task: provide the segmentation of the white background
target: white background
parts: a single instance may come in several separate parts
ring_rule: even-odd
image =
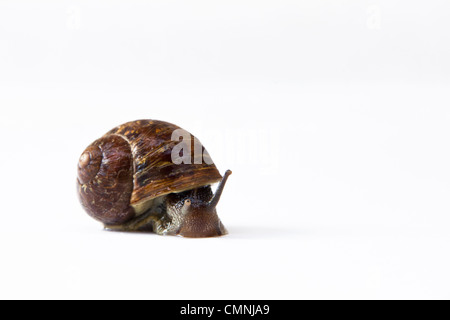
[[[44,1],[0,0],[0,81],[1,169],[0,298],[263,299],[377,299],[450,298],[450,168],[450,26],[448,1],[345,1],[341,0],[281,1]],[[233,170],[218,210],[231,235],[222,238],[197,240],[144,234],[109,233],[82,211],[75,192],[77,159],[87,145],[120,123],[143,118],[160,119],[180,125],[200,138],[221,172]]]

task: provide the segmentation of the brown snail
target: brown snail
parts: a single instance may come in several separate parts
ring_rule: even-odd
[[[185,148],[179,149],[180,141],[179,136],[173,134],[183,129],[175,125],[165,122],[153,120],[141,120],[123,124],[115,128],[89,146],[80,157],[78,165],[78,194],[83,207],[91,217],[103,223],[106,229],[125,231],[153,231],[161,235],[178,235],[188,237],[211,237],[225,235],[227,232],[217,214],[216,209],[226,182],[232,171],[228,170],[222,177],[206,151],[200,143],[200,162],[199,158],[199,141],[188,133],[188,138],[184,137],[183,141]],[[174,161],[174,153],[185,160],[193,157],[194,161]],[[214,195],[211,189],[211,185],[221,181]]]

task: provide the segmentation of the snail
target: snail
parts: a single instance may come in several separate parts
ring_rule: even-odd
[[[174,124],[155,120],[139,120],[118,126],[88,146],[79,159],[77,184],[79,199],[84,209],[90,216],[104,224],[105,229],[121,231],[152,231],[160,235],[177,235],[187,237],[213,237],[228,234],[217,214],[216,208],[231,170],[226,171],[223,177],[215,166],[206,150],[195,137]],[[211,185],[219,182],[216,193],[212,192]],[[181,131],[183,139],[180,143]]]

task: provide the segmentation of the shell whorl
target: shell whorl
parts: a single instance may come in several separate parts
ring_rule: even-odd
[[[85,184],[88,183],[94,179],[98,173],[103,159],[103,155],[99,147],[95,145],[90,145],[84,152],[80,157],[78,165],[78,179],[81,184]]]
[[[108,135],[96,141],[85,150],[80,158],[78,166],[78,186],[79,196],[82,204],[90,216],[108,225],[112,225],[121,224],[133,218],[135,214],[134,209],[129,205],[133,190],[133,156],[129,145],[127,141],[121,137],[116,135]]]

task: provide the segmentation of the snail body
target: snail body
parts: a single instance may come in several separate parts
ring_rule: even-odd
[[[205,160],[200,162],[197,155],[190,147],[199,141],[189,133],[190,140],[183,141],[188,148],[178,151],[180,140],[174,138],[174,133],[183,129],[167,122],[152,120],[141,120],[126,123],[113,129],[87,147],[80,157],[78,165],[78,178],[77,182],[79,199],[86,212],[95,219],[103,223],[106,229],[126,231],[153,231],[161,235],[178,235],[188,237],[209,237],[225,235],[227,232],[217,214],[216,208],[226,182],[231,173],[228,169],[223,178],[202,145],[200,154]],[[195,161],[174,161],[174,149],[177,155],[183,154],[184,159],[191,156]],[[215,195],[211,189],[211,185],[220,182]]]

